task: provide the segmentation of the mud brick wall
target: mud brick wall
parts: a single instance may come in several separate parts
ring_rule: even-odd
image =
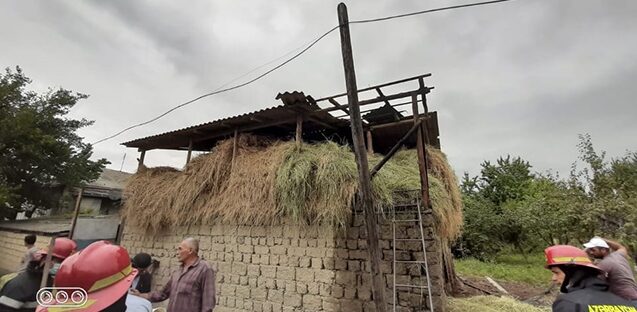
[[[28,234],[4,231],[0,231],[0,249],[3,251],[0,255],[0,271],[13,272],[20,268],[20,263],[26,251],[27,251],[24,245],[24,237]],[[36,247],[43,248],[49,244],[51,238],[44,236],[37,236],[36,241]]]
[[[122,244],[133,255],[138,252],[148,252],[161,263],[154,275],[154,290],[160,289],[179,265],[175,257],[175,246],[185,237],[191,236],[200,239],[200,256],[217,270],[217,311],[346,311],[350,312],[375,311],[371,293],[371,283],[367,261],[367,240],[362,215],[355,215],[347,229],[338,230],[326,227],[282,224],[272,226],[202,225],[177,228],[154,235],[148,235],[130,225],[125,228]],[[439,306],[443,301],[443,285],[439,247],[432,235],[430,215],[425,215],[428,239],[427,246],[434,304]],[[393,303],[392,246],[391,222],[383,221],[380,229],[383,254],[382,271],[385,275],[387,303]],[[399,311],[425,311],[427,299],[419,290],[403,290],[398,295]],[[416,283],[425,278],[418,266],[402,264],[397,266],[397,283]],[[422,246],[421,242],[401,242],[397,247],[399,260],[422,260]],[[397,236],[403,238],[420,238],[420,230],[412,224],[397,228]]]

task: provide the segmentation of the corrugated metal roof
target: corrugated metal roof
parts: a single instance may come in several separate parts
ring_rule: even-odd
[[[73,219],[69,217],[44,217],[42,218],[36,218],[23,220],[5,221],[0,222],[0,231],[5,231],[17,233],[37,234],[38,235],[53,236],[68,233]],[[115,215],[101,215],[97,216],[79,216],[77,220],[113,220],[111,219],[119,220],[119,216]]]
[[[134,147],[147,150],[154,149],[176,149],[180,150],[187,149],[192,139],[193,150],[209,150],[217,141],[232,136],[236,128],[240,132],[257,132],[263,135],[281,136],[293,131],[296,124],[296,116],[300,114],[307,116],[303,124],[303,134],[328,128],[337,131],[349,125],[347,121],[335,117],[326,112],[318,112],[321,108],[315,104],[312,98],[299,91],[281,93],[276,96],[285,104],[221,119],[134,140],[122,144],[128,147]]]
[[[219,119],[208,122],[179,129],[166,132],[163,133],[145,137],[122,143],[122,145],[129,147],[139,147],[135,145],[139,143],[139,142],[172,134],[191,131],[196,129],[201,128],[218,123],[226,121],[228,122],[232,120],[244,118],[259,114],[265,112],[274,111],[282,108],[286,105],[279,105],[276,106],[259,110],[234,116]]]
[[[72,222],[71,218],[34,218],[34,219],[10,221],[0,222],[0,231],[7,231],[17,233],[25,233],[50,236],[67,233],[69,230]]]

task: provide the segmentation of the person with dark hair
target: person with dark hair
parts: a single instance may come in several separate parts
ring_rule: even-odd
[[[24,244],[27,249],[27,250],[20,263],[20,267],[18,271],[19,272],[26,270],[26,269],[28,265],[34,258],[34,254],[39,250],[36,246],[35,248],[35,244],[37,237],[33,234],[29,234],[24,237]]]
[[[132,267],[140,271],[133,281],[131,288],[136,290],[142,293],[149,293],[151,290],[152,280],[152,276],[149,270],[152,264],[152,259],[150,255],[146,253],[139,253],[133,257],[132,261]]]
[[[605,274],[601,269],[594,265],[584,251],[576,247],[564,245],[556,245],[545,249],[546,263],[545,267],[553,272],[552,279],[554,283],[561,284],[561,293],[551,307],[553,312],[577,312],[600,311],[629,311],[637,312],[637,306],[632,302],[616,295],[610,292],[608,284],[598,276]]]

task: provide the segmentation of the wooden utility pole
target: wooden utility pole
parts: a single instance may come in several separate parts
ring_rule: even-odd
[[[78,192],[72,222],[71,227],[69,233],[69,239],[73,239],[73,235],[75,231],[76,226],[81,204],[83,192],[83,188],[80,188]]]
[[[372,283],[372,292],[377,312],[385,312],[387,307],[385,297],[385,284],[383,276],[380,271],[381,251],[379,244],[378,221],[373,205],[371,182],[361,117],[357,89],[348,20],[347,7],[343,2],[338,5],[338,17],[339,21],[342,53],[349,106],[349,110],[352,133],[353,144],[359,175],[359,199],[358,203],[362,205],[364,210],[366,223],[369,261],[371,265]]]

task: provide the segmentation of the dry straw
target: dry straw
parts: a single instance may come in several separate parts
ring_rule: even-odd
[[[227,140],[219,143],[211,152],[195,158],[181,171],[171,168],[143,168],[131,178],[125,190],[124,217],[130,222],[151,232],[157,232],[166,227],[207,222],[220,222],[253,225],[264,225],[276,223],[283,219],[291,219],[304,224],[324,224],[346,226],[352,214],[352,206],[358,186],[358,175],[353,153],[349,148],[329,141],[315,144],[304,144],[299,150],[293,142],[272,141],[249,135],[241,135],[238,139],[238,149],[233,162],[233,140]],[[462,223],[462,205],[456,178],[444,155],[437,149],[427,148],[430,164],[430,190],[439,236],[452,240],[459,235]],[[396,200],[396,192],[420,189],[420,179],[415,150],[404,150],[398,152],[373,179],[373,191],[377,210],[386,207]],[[381,160],[381,155],[372,155],[369,163],[374,164]]]

